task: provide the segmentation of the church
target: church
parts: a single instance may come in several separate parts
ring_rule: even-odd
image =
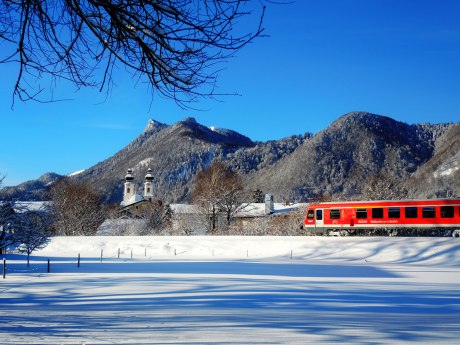
[[[128,169],[125,179],[124,185],[123,200],[120,205],[121,209],[119,214],[126,216],[130,216],[139,217],[143,216],[145,210],[147,206],[154,202],[153,197],[153,179],[152,170],[149,168],[145,178],[143,190],[143,195],[138,194],[136,188],[133,175],[132,176],[133,170],[132,169]],[[160,201],[154,201],[160,203]]]

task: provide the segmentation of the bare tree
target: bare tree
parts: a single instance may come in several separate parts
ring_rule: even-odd
[[[220,197],[218,201],[218,206],[220,211],[225,214],[225,218],[227,226],[230,226],[231,220],[241,207],[243,200],[243,187],[241,179],[239,175],[235,172],[228,172],[220,187],[221,193]]]
[[[103,90],[110,89],[115,68],[124,67],[142,82],[146,81],[153,89],[183,106],[199,96],[215,96],[215,83],[220,64],[261,34],[265,5],[260,5],[257,21],[251,30],[245,31],[237,25],[251,17],[259,4],[248,0],[132,0],[128,1],[96,0],[30,0],[26,1],[2,0],[0,4],[0,41],[3,45],[0,63],[16,63],[19,67],[17,80],[14,86],[14,96],[22,100],[39,100],[39,95],[42,90],[36,81],[48,75],[54,81],[65,78],[77,87],[96,86]]]
[[[37,211],[29,211],[27,210],[20,215],[19,221],[15,229],[14,238],[15,236],[17,242],[20,243],[19,249],[27,254],[27,266],[29,266],[29,258],[33,251],[44,248],[48,244],[49,240],[48,232],[51,224],[46,210],[42,209]]]
[[[385,174],[370,174],[367,179],[364,187],[361,193],[361,198],[365,200],[398,200],[403,199],[408,196],[408,191],[404,188],[400,180],[393,176]]]
[[[48,204],[44,204],[39,210],[30,210],[28,203],[16,202],[9,201],[7,202],[0,202],[0,254],[2,254],[7,247],[20,245],[19,249],[27,254],[27,264],[29,264],[29,256],[34,250],[42,248],[48,243],[51,227],[52,219],[61,220],[71,220],[72,216],[71,212],[63,212],[59,214],[54,218],[50,213],[51,210]],[[74,196],[77,194],[72,191],[73,184],[66,180],[59,184],[59,188],[54,190],[53,196],[59,195],[58,190],[61,196]],[[71,198],[67,198],[67,200],[55,198],[54,201],[63,202],[60,206],[65,206],[67,211],[71,209],[79,209],[74,205],[80,203],[85,206],[85,197],[74,203],[70,202]],[[80,217],[83,222],[87,219],[81,213],[75,217]],[[3,179],[4,178],[0,178],[0,190]],[[53,210],[59,209],[62,211],[61,207],[53,208]],[[60,225],[57,221],[55,225]]]
[[[20,245],[20,248],[27,253],[27,260],[34,250],[42,248],[48,241],[48,232],[50,224],[48,214],[46,210],[46,206],[42,206],[39,210],[30,210],[26,203],[22,203],[9,201],[0,203],[0,255],[4,252],[7,247]]]
[[[218,226],[219,213],[225,213],[226,224],[229,225],[232,217],[236,212],[241,204],[241,198],[243,187],[240,179],[236,172],[229,171],[224,163],[213,161],[208,169],[201,171],[197,174],[195,187],[192,198],[194,202],[200,207],[204,216],[208,219],[207,230],[214,233]]]
[[[252,202],[257,203],[263,203],[264,201],[264,193],[259,189],[255,190],[254,189],[252,196]]]
[[[159,235],[163,233],[163,231],[171,225],[171,210],[169,205],[164,205],[159,201],[153,201],[146,205],[144,209],[144,215],[143,217],[145,220],[144,226],[141,233],[138,235]]]
[[[12,224],[15,216],[14,205],[12,202],[6,202],[0,201],[0,254],[4,254],[5,248],[15,243],[15,240],[13,236],[13,226]],[[4,175],[0,175],[0,196],[1,194],[3,181],[5,177]]]
[[[91,189],[88,185],[74,182],[68,179],[64,179],[56,183],[52,188],[50,194],[52,205],[52,213],[54,217],[54,221],[53,226],[57,234],[62,235],[93,235],[104,220],[105,214],[103,207],[100,200],[100,196]]]
[[[221,163],[214,161],[208,169],[198,172],[196,179],[196,183],[192,198],[193,202],[200,207],[202,215],[207,218],[208,221],[205,229],[209,232],[213,232],[217,228],[218,214],[218,205],[220,193],[219,186],[225,175],[226,171],[226,167],[223,167]]]
[[[145,220],[137,218],[109,218],[101,225],[97,234],[105,236],[137,236],[143,232],[145,228]]]
[[[7,247],[16,243],[16,239],[14,236],[14,229],[16,221],[16,213],[14,209],[14,203],[10,202],[1,202],[0,207],[0,253],[2,255]]]
[[[176,211],[173,215],[172,224],[172,234],[177,235],[183,235],[190,236],[195,234],[200,230],[207,227],[208,223],[207,222],[203,222],[203,218],[201,214],[191,213],[186,214],[182,213],[176,213]]]
[[[305,217],[305,207],[297,207],[296,209],[281,215],[274,216],[273,219],[272,225],[269,230],[270,230],[269,234],[279,236],[301,236],[306,234],[306,231],[303,230],[303,221]]]
[[[271,233],[270,229],[272,228],[273,221],[273,217],[269,215],[261,217],[256,217],[252,219],[246,221],[244,225],[242,223],[238,226],[232,226],[232,229],[235,235],[256,236],[265,236]]]
[[[309,234],[303,229],[302,225],[305,214],[305,207],[300,206],[295,209],[283,214],[274,214],[257,217],[232,225],[231,230],[232,234],[236,235],[255,236],[301,236]]]

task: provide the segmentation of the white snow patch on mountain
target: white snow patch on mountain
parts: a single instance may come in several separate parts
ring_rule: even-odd
[[[150,166],[148,165],[150,165],[152,161],[153,163],[153,158],[147,158],[143,160],[136,164],[135,169],[146,168]]]
[[[452,174],[459,169],[460,169],[460,152],[457,153],[457,154],[444,162],[443,163],[443,164],[439,166],[433,174],[435,178],[438,178],[442,176],[448,176]]]
[[[71,173],[66,176],[70,177],[76,176],[84,172],[86,169],[81,169],[83,170],[79,170]]]
[[[165,125],[159,122],[152,119],[149,119],[147,124],[143,132],[145,133],[160,127],[165,126]]]

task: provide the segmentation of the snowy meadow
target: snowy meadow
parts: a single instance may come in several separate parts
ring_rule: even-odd
[[[300,344],[457,344],[460,337],[460,241],[456,238],[428,238],[352,237],[333,238],[313,237],[106,237],[55,237],[46,248],[32,255],[29,268],[24,255],[6,254],[7,272],[0,286],[0,335],[2,344]]]

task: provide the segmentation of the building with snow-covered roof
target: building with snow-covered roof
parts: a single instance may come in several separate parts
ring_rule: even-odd
[[[120,214],[130,216],[135,216],[139,217],[142,216],[147,207],[153,202],[157,202],[161,203],[161,201],[153,201],[153,178],[152,169],[149,168],[145,178],[143,193],[144,194],[140,194],[136,191],[136,187],[134,182],[133,171],[132,169],[128,169],[127,173],[125,176],[123,200],[120,205],[121,207]]]

